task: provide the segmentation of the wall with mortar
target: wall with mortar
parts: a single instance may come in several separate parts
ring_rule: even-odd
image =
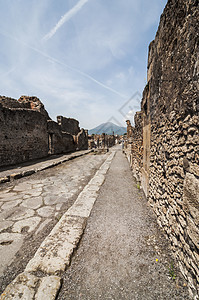
[[[170,241],[174,255],[182,273],[187,281],[190,293],[193,299],[198,299],[199,295],[199,30],[199,2],[195,0],[169,0],[161,17],[159,27],[155,39],[149,46],[148,69],[148,82],[143,93],[142,105],[143,121],[143,144],[142,183],[143,189],[148,200],[156,213],[158,223],[165,231]]]

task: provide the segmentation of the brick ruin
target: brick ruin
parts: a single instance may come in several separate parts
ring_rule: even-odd
[[[127,122],[128,136],[125,152],[131,164],[134,175],[140,183],[147,198],[157,216],[158,223],[165,231],[170,241],[173,252],[180,269],[186,280],[193,299],[197,299],[199,292],[199,165],[199,30],[199,2],[195,0],[169,0],[161,17],[159,27],[155,39],[149,46],[147,84],[144,90],[141,106],[141,111],[135,115],[135,127],[131,126],[130,122]]]
[[[41,101],[36,97],[21,96],[18,100],[2,96],[0,96],[0,141],[1,139],[0,148],[0,167],[14,164],[48,156],[50,154],[60,154],[79,150],[88,149],[88,134],[84,129],[80,129],[79,124],[77,120],[60,116],[57,117],[57,122],[51,120]]]

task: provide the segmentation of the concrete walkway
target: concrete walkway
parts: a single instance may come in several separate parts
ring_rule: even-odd
[[[169,254],[168,246],[164,236],[161,232],[156,224],[156,220],[141,191],[137,187],[126,159],[120,150],[116,154],[114,158],[94,207],[81,242],[71,265],[65,272],[63,278],[63,284],[58,297],[59,300],[78,299],[92,300],[103,299],[103,300],[110,299],[118,300],[125,299],[159,299],[189,299],[184,283],[176,269],[172,267],[172,258]],[[175,273],[176,279],[169,278],[169,269]]]

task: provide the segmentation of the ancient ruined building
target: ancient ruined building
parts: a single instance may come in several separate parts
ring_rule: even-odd
[[[60,116],[58,117],[58,123],[50,119],[48,114],[40,100],[36,97],[31,97],[23,96],[16,100],[8,97],[0,96],[0,164],[2,166],[28,161],[33,159],[45,157],[49,154],[59,154],[88,148],[88,137],[84,129],[80,130],[78,120],[67,118]]]
[[[127,155],[131,158],[131,163],[135,173],[141,177],[142,187],[157,216],[157,221],[167,234],[180,269],[187,281],[191,295],[195,300],[199,292],[198,288],[199,284],[199,0],[169,0],[162,15],[155,39],[149,46],[148,67],[148,82],[143,93],[141,112],[143,120],[135,120],[135,127],[131,135],[132,139],[126,150]],[[143,139],[143,159],[135,152]],[[143,125],[141,130],[135,128],[139,124]],[[135,134],[136,129],[140,136]]]
[[[95,148],[103,150],[106,148],[106,151],[108,151],[107,149],[109,148],[114,146],[116,142],[116,137],[113,132],[112,136],[104,133],[100,134],[93,134],[88,136],[88,143],[89,149]]]

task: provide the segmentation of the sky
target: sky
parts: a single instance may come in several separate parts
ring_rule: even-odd
[[[41,100],[52,119],[56,120],[56,115],[61,115],[79,120],[81,128],[91,129],[102,123],[110,121],[118,125],[125,126],[125,120],[129,119],[133,122],[134,111],[139,111],[142,92],[147,82],[147,60],[149,44],[155,37],[161,14],[166,4],[167,0],[33,0],[0,0],[0,17],[1,21],[0,32],[0,95],[18,99],[21,95],[36,96]]]

